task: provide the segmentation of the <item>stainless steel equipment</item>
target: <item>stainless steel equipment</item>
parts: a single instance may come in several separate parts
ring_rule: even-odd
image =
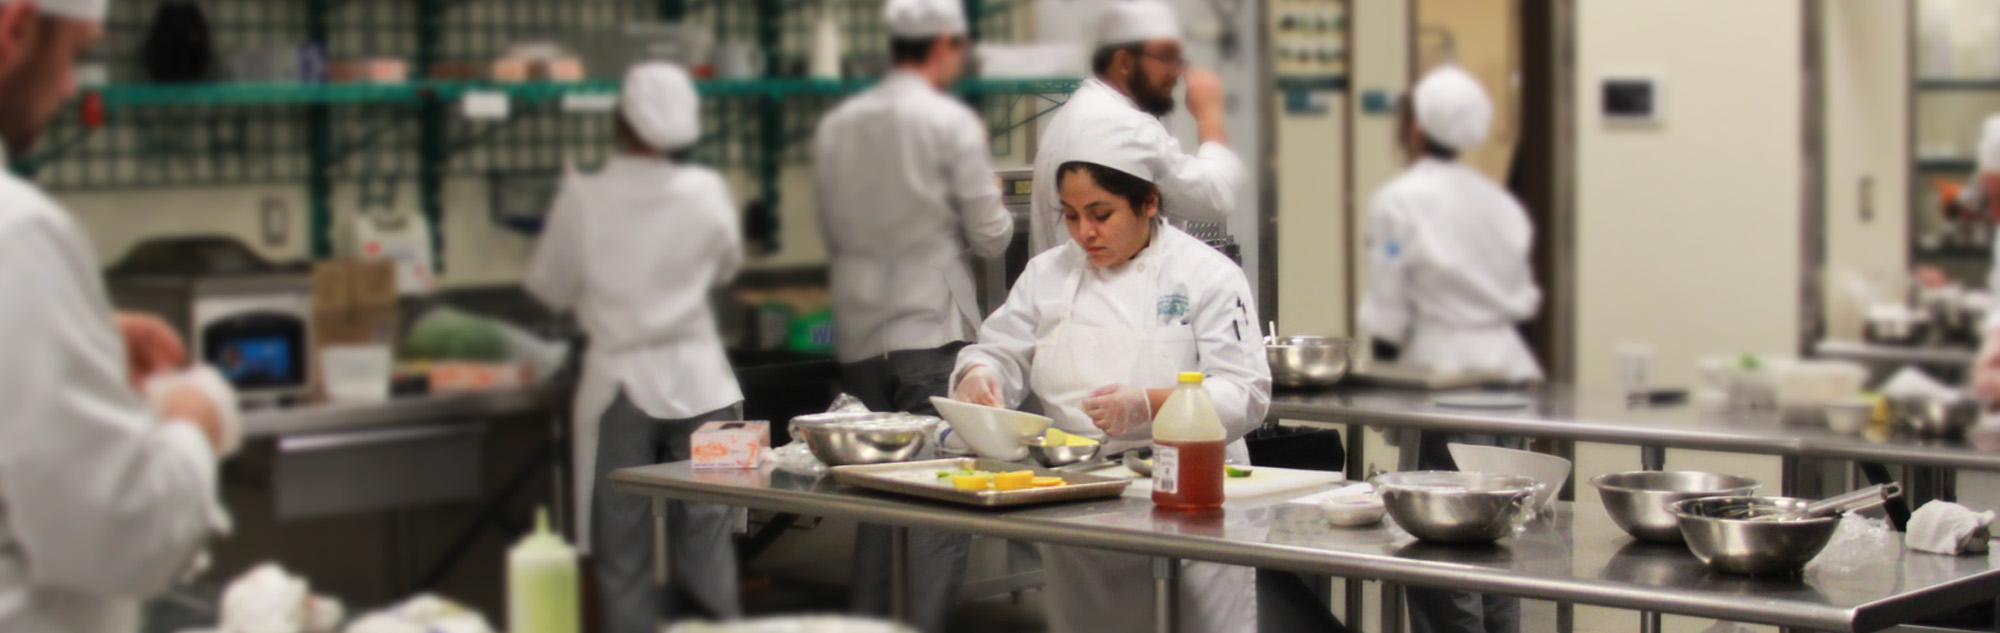
[[[156,314],[175,327],[188,343],[191,355],[223,372],[246,402],[263,403],[307,394],[316,368],[311,367],[311,336],[314,314],[310,272],[278,267],[267,262],[232,237],[187,237],[155,240],[138,245],[106,273],[107,289],[113,303],[121,309]]]
[[[1336,385],[1347,375],[1357,343],[1354,339],[1309,336],[1281,337],[1266,345],[1268,363],[1276,386],[1289,389],[1327,388]]]
[[[1042,437],[1027,442],[1028,452],[1035,461],[1045,467],[1056,468],[1077,464],[1095,458],[1104,447],[1100,442],[1082,446],[1058,445],[1047,445]]]
[[[1638,471],[1603,475],[1593,478],[1590,483],[1598,489],[1607,513],[1619,527],[1634,537],[1646,541],[1675,543],[1683,541],[1678,519],[1669,510],[1673,503],[1690,499],[1724,496],[1746,496],[1754,493],[1761,485],[1757,480],[1733,475],[1686,471]]]
[[[1812,503],[1803,499],[1775,497],[1716,497],[1681,501],[1671,507],[1690,550],[1713,569],[1732,573],[1756,575],[1785,575],[1797,573],[1824,549],[1835,533],[1841,520],[1838,516],[1795,520],[1768,520],[1729,518],[1747,514],[1803,510]]]
[[[1002,203],[1012,217],[1014,225],[1014,236],[1002,260],[975,260],[982,315],[989,315],[1004,303],[1009,290],[1025,268],[1027,261],[1031,258],[1029,233],[1033,180],[1033,166],[1012,166],[995,169],[1002,186]]]
[[[1893,424],[1899,429],[1927,437],[1957,438],[1962,436],[1979,421],[1982,407],[1977,399],[1966,397],[1942,398],[1908,397],[1890,397],[1889,402],[1890,413]]]
[[[802,440],[818,459],[830,466],[861,465],[904,462],[917,458],[927,444],[928,431],[941,422],[938,418],[899,413],[858,412],[854,413],[826,413],[796,417],[791,420],[791,430],[795,438]]]
[[[1929,342],[1932,325],[1927,318],[1886,318],[1868,317],[1864,323],[1864,338],[1867,342],[1888,346],[1911,347],[1923,345]]]
[[[1449,543],[1470,543],[1495,541],[1513,534],[1514,530],[1533,517],[1535,492],[1541,487],[1534,479],[1525,476],[1443,471],[1416,471],[1380,474],[1372,479],[1389,513],[1404,530],[1422,540]]]
[[[937,472],[964,469],[992,472],[1023,471],[1022,465],[994,460],[963,458],[867,466],[842,466],[831,469],[836,482],[850,486],[878,490],[979,507],[1001,507],[1040,504],[1064,501],[1117,497],[1132,484],[1130,480],[1029,468],[1038,477],[1061,477],[1066,483],[1060,486],[1007,491],[989,490],[974,491],[957,489],[948,479],[938,477]]]

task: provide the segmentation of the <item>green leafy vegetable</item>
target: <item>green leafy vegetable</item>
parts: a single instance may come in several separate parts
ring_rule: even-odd
[[[1234,466],[1229,466],[1225,465],[1225,475],[1229,478],[1247,478],[1251,476],[1253,471],[1247,468],[1238,468]]]

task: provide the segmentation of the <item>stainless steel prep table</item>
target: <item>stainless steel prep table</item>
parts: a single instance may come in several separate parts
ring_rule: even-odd
[[[476,420],[532,413],[551,405],[550,395],[539,389],[518,389],[470,393],[396,397],[381,402],[354,404],[316,404],[287,408],[252,410],[244,414],[244,431],[247,438],[271,437],[297,434],[355,430],[364,428],[446,420]]]
[[[1817,566],[1798,579],[1757,579],[1711,574],[1684,549],[1637,544],[1601,514],[1572,515],[1565,503],[1554,516],[1533,522],[1523,534],[1483,548],[1421,544],[1388,523],[1376,528],[1344,529],[1327,525],[1316,508],[1284,503],[1291,494],[1231,501],[1220,514],[1157,513],[1149,501],[1136,493],[1115,500],[1008,511],[979,510],[845,488],[826,478],[807,478],[766,470],[694,472],[686,462],[615,471],[610,478],[615,489],[656,498],[712,502],[763,510],[845,518],[897,527],[933,529],[1044,543],[1121,551],[1156,557],[1155,584],[1165,603],[1173,602],[1177,560],[1198,560],[1297,572],[1403,583],[1836,632],[1874,631],[1990,597],[2000,590],[2000,560],[1993,557],[1947,557],[1908,552],[1889,542],[1872,551],[1848,551],[1842,564]]]
[[[1562,387],[1547,387],[1526,394],[1534,405],[1520,410],[1479,411],[1442,408],[1430,403],[1435,393],[1405,390],[1345,389],[1315,393],[1281,392],[1275,394],[1269,414],[1272,418],[1437,431],[1459,431],[1629,445],[1652,449],[1677,448],[1780,456],[1792,460],[1810,458],[1880,462],[1929,467],[2000,471],[2000,451],[1981,450],[1971,442],[1901,436],[1839,436],[1822,426],[1785,425],[1775,413],[1757,414],[1709,412],[1691,404],[1634,408],[1617,394],[1589,394]],[[1358,456],[1360,444],[1349,441],[1349,452]]]

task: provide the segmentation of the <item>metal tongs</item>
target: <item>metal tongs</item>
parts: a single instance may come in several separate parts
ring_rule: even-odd
[[[1903,491],[1899,483],[1891,483],[1872,486],[1813,502],[1801,508],[1745,507],[1731,513],[1738,516],[1726,516],[1721,518],[1760,521],[1797,521],[1836,517],[1852,512],[1864,511],[1882,506],[1889,501],[1900,497]]]

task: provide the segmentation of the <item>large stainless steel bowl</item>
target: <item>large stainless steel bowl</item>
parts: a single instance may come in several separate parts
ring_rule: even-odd
[[[1349,371],[1357,342],[1352,339],[1311,336],[1288,336],[1266,345],[1268,362],[1275,386],[1292,389],[1307,389],[1331,387],[1341,381]]]
[[[1676,502],[1671,508],[1690,550],[1713,569],[1732,573],[1758,575],[1794,575],[1821,552],[1836,532],[1841,519],[1837,516],[1817,519],[1778,520],[1736,517],[1753,516],[1784,510],[1801,510],[1810,504],[1810,500],[1776,497],[1713,497]]]
[[[1982,412],[1978,399],[1967,397],[1933,398],[1923,397],[1892,397],[1888,400],[1892,423],[1898,428],[1921,436],[1951,438],[1961,437],[1978,422]]]
[[[1379,474],[1372,480],[1390,515],[1402,529],[1422,540],[1447,543],[1492,542],[1508,536],[1533,516],[1535,494],[1541,485],[1527,476],[1443,471],[1415,471]]]
[[[1670,511],[1671,504],[1683,500],[1710,497],[1751,495],[1759,488],[1760,482],[1751,478],[1722,474],[1686,471],[1640,471],[1602,475],[1589,482],[1598,489],[1607,513],[1619,527],[1636,538],[1647,541],[1675,544],[1683,541],[1678,519]]]
[[[928,431],[942,421],[935,417],[896,413],[861,412],[816,414],[793,418],[791,426],[794,438],[804,441],[812,453],[821,461],[830,466],[863,465],[910,461],[918,458],[927,444]]]

